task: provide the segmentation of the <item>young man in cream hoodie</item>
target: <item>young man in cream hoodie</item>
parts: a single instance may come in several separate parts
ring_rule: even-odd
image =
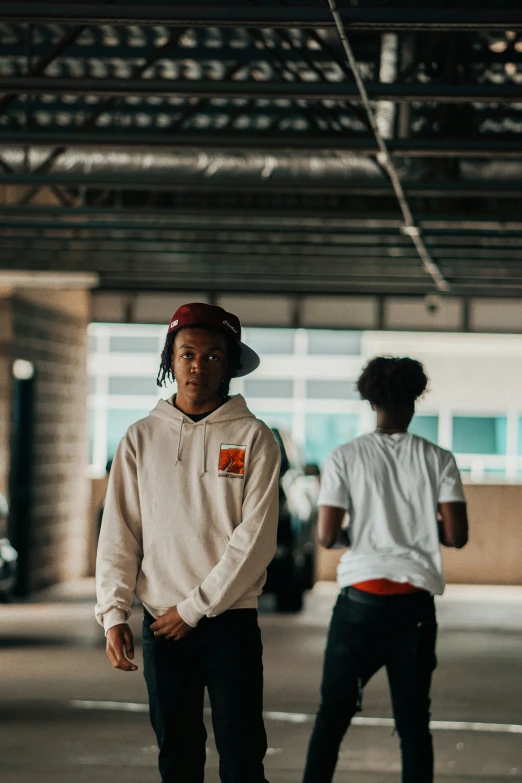
[[[157,737],[161,783],[202,783],[204,778],[206,732],[203,720],[204,689],[208,688],[222,783],[266,783],[262,764],[267,745],[262,713],[262,647],[257,618],[257,600],[265,582],[266,568],[275,553],[277,537],[280,451],[269,428],[249,411],[241,395],[228,397],[229,379],[254,371],[260,358],[241,341],[240,319],[218,307],[204,304],[188,304],[178,309],[169,326],[157,385],[169,378],[177,380],[178,393],[167,401],[160,400],[149,416],[131,426],[119,445],[113,463],[98,548],[96,616],[106,631],[108,656],[116,669],[135,671],[132,631],[127,623],[134,594],[144,604],[143,639],[144,673],[148,689],[151,721]]]

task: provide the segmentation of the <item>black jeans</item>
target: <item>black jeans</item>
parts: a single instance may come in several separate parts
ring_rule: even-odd
[[[143,628],[144,673],[149,695],[150,719],[156,735],[159,748],[159,766],[162,783],[202,783],[204,779],[206,732],[203,719],[204,690],[207,686],[211,705],[213,729],[220,760],[219,770],[222,783],[267,783],[262,764],[268,746],[262,717],[263,693],[262,643],[255,609],[229,610],[216,618],[204,618],[190,634],[178,642],[154,635],[149,626],[155,619],[146,611],[144,615]]]
[[[436,665],[435,649],[437,626],[433,597],[424,592],[404,595],[386,596],[367,594],[352,588],[342,590],[335,607],[329,631],[325,655],[320,705],[309,746],[304,783],[331,783],[341,742],[356,711],[363,687],[381,667],[386,666],[392,701],[394,717],[401,744],[403,783],[433,783],[433,747],[429,726],[431,677]]]

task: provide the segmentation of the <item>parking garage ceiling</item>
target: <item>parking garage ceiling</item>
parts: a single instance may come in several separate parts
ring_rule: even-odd
[[[381,137],[390,156],[384,159],[327,1],[294,2],[102,3],[21,2],[0,4],[0,205],[1,269],[14,270],[97,272],[102,290],[169,290],[260,293],[426,295],[438,289],[457,297],[522,296],[522,8],[519,2],[407,2],[340,1],[338,10]],[[392,185],[390,166],[400,181],[415,230],[445,285],[441,287],[422,259]]]

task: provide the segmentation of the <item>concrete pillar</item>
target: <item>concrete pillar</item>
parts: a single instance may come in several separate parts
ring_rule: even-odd
[[[84,290],[18,289],[0,300],[0,326],[3,337],[0,341],[0,488],[4,492],[8,485],[9,435],[6,423],[10,418],[12,380],[11,370],[14,360],[21,359],[31,362],[35,369],[32,505],[27,543],[29,566],[29,592],[58,582],[82,576],[86,573],[89,538],[88,506],[89,502],[88,467],[87,362],[87,328],[90,316],[90,293]]]

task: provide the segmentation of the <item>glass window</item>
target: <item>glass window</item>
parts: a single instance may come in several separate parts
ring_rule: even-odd
[[[119,336],[110,337],[110,351],[124,353],[159,353],[158,341],[157,337]]]
[[[248,328],[245,332],[244,340],[252,349],[261,354],[284,354],[286,355],[294,353],[294,347],[295,329],[255,328]]]
[[[90,334],[89,337],[89,349],[91,353],[93,353],[97,351],[98,344],[98,340],[96,335]]]
[[[320,354],[335,355],[361,355],[361,347],[362,333],[353,331],[321,330],[309,330],[308,335],[308,353],[316,355]]]
[[[94,376],[90,375],[88,379],[88,393],[91,394],[95,394],[96,390],[96,379]]]
[[[155,396],[157,387],[155,380],[149,376],[135,377],[120,376],[122,377],[109,377],[109,395],[146,395]]]
[[[96,412],[94,408],[90,408],[88,414],[89,443],[89,464],[93,464],[94,460],[94,444],[95,422]]]
[[[340,400],[353,399],[359,399],[360,396],[356,389],[353,381],[333,380],[329,381],[317,380],[309,380],[306,384],[306,397],[313,399],[336,399]]]
[[[292,433],[293,419],[293,415],[289,412],[273,412],[269,411],[255,410],[254,412],[256,416],[264,422],[270,427],[273,427],[287,431]]]
[[[438,431],[439,417],[435,415],[415,415],[409,428],[412,433],[426,439],[436,445],[438,441]]]
[[[453,421],[453,451],[462,454],[505,455],[507,443],[507,417],[488,417],[454,416]]]
[[[136,421],[148,415],[149,409],[108,409],[107,432],[107,459],[113,459],[117,447],[121,439],[130,425]]]
[[[286,398],[291,398],[293,395],[293,380],[281,380],[277,379],[271,380],[253,380],[246,380],[244,387],[246,397]]]
[[[337,446],[347,442],[358,436],[359,432],[359,416],[355,414],[335,414],[311,413],[306,415],[306,456],[307,462],[323,465],[328,454]]]

